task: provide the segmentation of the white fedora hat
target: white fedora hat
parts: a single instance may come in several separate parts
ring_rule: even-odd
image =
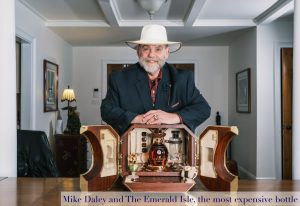
[[[167,37],[167,33],[165,27],[161,25],[151,24],[149,25],[145,25],[142,30],[140,38],[140,40],[132,41],[126,41],[126,44],[130,47],[134,49],[138,48],[137,47],[137,45],[168,45],[170,49],[170,52],[175,52],[181,48],[181,42],[176,42],[168,41]]]

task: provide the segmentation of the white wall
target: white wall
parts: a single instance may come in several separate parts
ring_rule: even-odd
[[[99,88],[101,92],[104,89],[102,80],[106,78],[104,70],[105,63],[119,63],[123,62],[128,63],[135,63],[137,59],[135,50],[127,47],[75,47],[73,54],[73,63],[74,67],[73,86],[77,92],[77,105],[80,113],[80,117],[83,124],[101,124],[100,110],[101,98],[97,99],[93,98],[92,95],[93,88]],[[228,47],[208,47],[184,47],[179,51],[170,55],[168,62],[172,63],[185,62],[191,62],[196,64],[195,73],[196,85],[212,107],[212,113],[210,118],[198,130],[202,130],[205,126],[215,124],[215,117],[216,111],[220,111],[222,118],[222,123],[227,125],[228,121]]]
[[[281,110],[280,107],[281,96],[280,89],[280,61],[279,50],[281,45],[292,45],[293,24],[286,22],[278,22],[266,25],[261,25],[248,31],[248,32],[241,36],[232,43],[229,50],[229,97],[229,114],[229,124],[238,126],[240,134],[232,143],[232,158],[238,161],[240,172],[240,176],[242,177],[261,179],[281,179],[281,132],[280,128],[281,124],[280,115]],[[251,68],[251,114],[237,113],[235,107],[235,73],[249,67]]]
[[[239,128],[239,133],[238,137],[234,138],[232,144],[232,159],[236,160],[238,163],[241,177],[256,177],[256,157],[257,159],[256,150],[256,129],[256,118],[257,114],[256,107],[256,41],[256,29],[254,28],[249,30],[231,43],[229,50],[229,88],[228,86],[229,94],[229,125],[235,125]],[[236,73],[247,68],[251,68],[251,113],[236,113]]]
[[[280,51],[280,45],[292,44],[293,38],[293,23],[289,22],[279,22],[260,26],[257,29],[257,88],[257,178],[269,178],[273,179],[277,178],[281,178],[281,171],[278,165],[281,165],[281,143],[280,138],[281,138],[280,101],[280,89],[275,89],[280,87],[280,63],[279,49]]]
[[[0,176],[5,177],[17,177],[17,148],[16,146],[17,142],[16,125],[17,120],[16,115],[16,55],[15,39],[14,37],[15,31],[15,1],[0,1],[0,23],[1,27],[0,38],[0,107],[0,128],[1,132],[0,141]]]
[[[44,21],[32,12],[22,4],[16,1],[16,31],[17,35],[22,37],[25,36],[31,41],[33,48],[32,64],[33,66],[31,71],[25,71],[31,73],[32,83],[31,88],[32,92],[31,103],[30,101],[33,116],[31,118],[34,120],[30,129],[45,131],[48,136],[52,136],[53,130],[55,126],[56,112],[51,112],[43,113],[43,59],[46,59],[59,65],[59,99],[64,88],[66,88],[67,84],[71,84],[72,76],[72,47],[50,30],[44,26]],[[59,108],[65,105],[59,102]],[[67,115],[62,112],[65,120]]]

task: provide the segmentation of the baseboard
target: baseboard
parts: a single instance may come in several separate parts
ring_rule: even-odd
[[[245,179],[260,180],[276,180],[276,177],[258,177],[252,173],[250,172],[246,169],[240,166],[238,166],[239,176],[240,179]]]
[[[257,180],[278,180],[274,177],[256,177]]]
[[[258,179],[255,177],[257,176],[253,174],[246,169],[240,166],[238,166],[239,176],[240,179]]]

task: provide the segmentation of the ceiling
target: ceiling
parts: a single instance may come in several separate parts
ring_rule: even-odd
[[[18,0],[23,4],[39,16],[45,21],[45,26],[52,30],[73,46],[111,46],[124,45],[124,41],[129,40],[137,40],[140,36],[141,27],[146,24],[153,23],[157,23],[166,26],[168,34],[168,39],[172,41],[181,41],[185,45],[226,45],[239,34],[250,28],[261,24],[265,24],[278,19],[292,21],[294,2],[293,0],[192,0],[167,0],[155,14],[151,21],[146,11],[142,9],[136,0]]]

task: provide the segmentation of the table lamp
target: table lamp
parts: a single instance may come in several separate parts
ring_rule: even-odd
[[[64,89],[61,99],[61,102],[67,101],[68,102],[67,107],[61,108],[64,110],[68,110],[68,118],[69,120],[70,112],[71,110],[75,110],[77,108],[75,107],[70,106],[70,102],[76,101],[76,99],[75,94],[73,89],[70,89],[70,88],[69,84],[67,89]],[[68,130],[68,128],[65,129]],[[67,132],[69,131],[64,131]]]

